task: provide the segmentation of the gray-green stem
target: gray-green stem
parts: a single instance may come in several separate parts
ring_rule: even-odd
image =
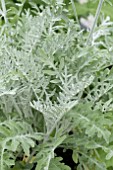
[[[74,12],[75,18],[78,24],[79,24],[79,22],[77,12],[75,5],[73,0],[71,0],[72,7]]]
[[[102,5],[104,1],[105,0],[100,0],[96,11],[95,18],[94,22],[88,37],[86,44],[89,45],[91,42],[93,33],[96,25],[101,11]]]

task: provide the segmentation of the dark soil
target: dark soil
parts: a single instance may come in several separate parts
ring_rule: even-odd
[[[76,170],[77,165],[75,163],[72,158],[72,150],[71,149],[67,149],[65,152],[64,148],[57,148],[55,151],[55,152],[58,157],[62,157],[63,159],[64,160],[60,161],[66,165],[68,165],[71,169],[72,170]]]

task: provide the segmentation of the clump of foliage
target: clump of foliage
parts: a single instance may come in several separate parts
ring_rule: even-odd
[[[1,36],[0,41],[0,124],[0,170],[21,170],[52,170],[56,169],[63,170],[70,170],[71,168],[63,162],[63,158],[58,156],[55,153],[56,148],[62,147],[66,150],[69,149],[73,152],[72,156],[76,170],[109,170],[113,168],[113,138],[112,134],[113,130],[113,70],[112,66],[113,64],[113,27],[113,23],[106,19],[102,19],[101,24],[92,32],[90,42],[87,42],[88,36],[82,31],[77,23],[73,19],[69,19],[69,13],[65,7],[63,0],[52,0],[47,3],[46,8],[38,7],[34,9],[34,16],[29,9],[25,11],[14,25],[6,18],[6,22],[1,27],[0,32]]]

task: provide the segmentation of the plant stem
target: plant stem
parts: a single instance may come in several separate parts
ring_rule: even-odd
[[[74,12],[75,18],[79,26],[79,22],[77,12],[75,5],[73,0],[71,0],[72,7]]]
[[[100,0],[96,11],[95,18],[93,25],[90,32],[86,43],[87,45],[90,44],[94,30],[97,23],[97,21],[101,11],[102,5],[104,1],[105,0]]]
[[[6,10],[5,0],[1,0],[1,3],[4,16],[3,15],[5,22],[6,24],[8,21],[6,15],[7,11]]]
[[[25,3],[26,3],[26,0],[24,0],[22,4],[22,5],[19,10],[18,14],[19,18],[21,14]]]

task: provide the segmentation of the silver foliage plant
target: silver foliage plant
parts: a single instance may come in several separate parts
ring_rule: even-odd
[[[112,44],[113,32],[112,23],[107,19],[103,19],[99,26],[94,29],[91,35],[90,45],[86,44],[88,36],[80,28],[78,24],[74,20],[69,18],[69,14],[62,0],[48,2],[46,8],[42,8],[35,7],[34,11],[35,15],[31,15],[30,10],[25,11],[15,25],[11,26],[8,21],[1,27],[0,50],[0,170],[6,170],[16,168],[25,169],[26,167],[30,170],[35,165],[35,170],[51,170],[55,169],[68,170],[72,168],[60,162],[63,158],[57,157],[54,150],[60,146],[66,149],[72,149],[73,153],[72,157],[77,166],[77,170],[91,170],[106,170],[112,166],[113,152],[113,138],[112,134],[113,130],[113,71],[112,67],[113,63],[113,51]],[[27,160],[20,166],[17,161],[20,156],[22,158],[27,155]]]

